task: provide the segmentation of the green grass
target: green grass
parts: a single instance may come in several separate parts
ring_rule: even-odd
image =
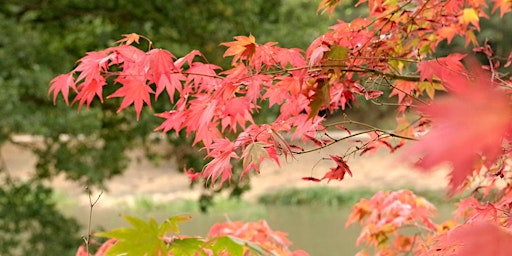
[[[141,215],[157,212],[182,213],[200,213],[198,201],[192,200],[174,200],[166,202],[158,202],[147,196],[140,196],[135,199],[133,204],[122,203],[117,206],[124,212],[132,214]],[[214,199],[214,203],[208,210],[208,214],[217,215],[229,214],[228,217],[236,219],[241,218],[247,219],[248,218],[253,219],[264,218],[266,214],[265,206],[252,203],[241,200],[218,197]]]
[[[265,215],[264,206],[319,206],[334,207],[351,206],[358,202],[361,198],[369,198],[375,194],[379,190],[365,189],[359,189],[344,191],[330,187],[311,187],[309,188],[291,188],[261,195],[258,199],[257,203],[253,203],[241,200],[224,198],[221,197],[215,198],[214,203],[207,211],[212,214],[220,214],[228,212],[232,215],[240,215],[257,216],[261,217]],[[167,202],[157,202],[146,196],[141,196],[136,198],[133,205],[123,204],[119,205],[121,209],[138,213],[163,212],[161,211],[174,212],[199,212],[199,206],[197,201],[193,200],[175,200]],[[458,201],[462,197],[447,198],[444,191],[417,191],[410,189],[416,194],[425,198],[429,201],[436,205],[445,204],[452,204]]]
[[[355,192],[343,192],[337,189],[326,187],[313,187],[311,188],[294,188],[286,189],[272,193],[265,194],[259,197],[258,202],[265,205],[292,206],[304,206],[308,205],[329,206],[339,206],[352,205],[357,202],[363,197],[369,197],[374,194],[374,191],[366,190],[359,190]]]
[[[285,189],[276,192],[265,194],[259,197],[258,202],[265,205],[292,206],[302,206],[307,205],[335,207],[355,205],[361,198],[369,198],[375,194],[379,190],[363,189],[344,191],[335,188],[325,187],[313,187],[311,188],[295,188]],[[410,189],[416,194],[425,198],[434,204],[450,204],[458,201],[461,197],[451,198],[447,198],[444,191],[415,191],[414,189]]]
[[[362,198],[369,198],[375,194],[378,190],[366,189],[359,189],[344,191],[330,187],[320,186],[318,187],[285,189],[278,191],[261,195],[255,203],[241,200],[218,197],[214,199],[214,204],[208,209],[208,213],[214,215],[225,215],[230,218],[236,219],[240,218],[253,220],[267,217],[267,206],[296,206],[341,207],[350,207],[356,203]],[[133,204],[121,203],[113,207],[118,209],[125,214],[145,215],[153,213],[169,213],[170,215],[180,213],[199,213],[199,203],[195,200],[175,200],[166,202],[156,201],[148,196],[140,196],[135,199]],[[424,197],[436,206],[452,204],[458,201],[461,197],[447,199],[445,191],[413,191],[418,195]],[[53,193],[53,201],[57,203],[59,209],[69,209],[78,203],[63,193]]]

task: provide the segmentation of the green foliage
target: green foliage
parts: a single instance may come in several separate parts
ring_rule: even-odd
[[[182,255],[210,255],[205,252],[210,251],[215,255],[221,252],[226,252],[230,255],[242,255],[245,247],[261,255],[266,255],[266,251],[256,244],[237,238],[229,236],[219,236],[206,240],[201,238],[185,237],[180,237],[178,224],[185,221],[189,221],[191,217],[187,215],[179,215],[168,218],[160,225],[152,218],[147,222],[135,217],[125,215],[125,219],[131,224],[132,228],[120,228],[105,232],[96,233],[94,236],[105,237],[117,240],[114,245],[110,247],[104,255],[110,256],[125,254],[130,255],[166,255],[170,253],[177,256]]]
[[[185,215],[168,218],[160,227],[155,220],[151,218],[148,223],[147,223],[140,219],[126,215],[125,218],[134,228],[120,228],[106,232],[97,233],[94,235],[102,237],[115,238],[117,241],[108,251],[107,255],[117,255],[126,253],[136,255],[144,255],[147,253],[151,255],[164,255],[168,254],[168,249],[166,243],[163,239],[167,233],[178,234],[179,232],[178,223],[190,219],[190,217]]]
[[[65,217],[58,211],[55,204],[52,199],[52,194],[51,190],[36,182],[29,182],[25,183],[8,181],[0,186],[0,255],[72,255],[76,250],[77,245],[82,241],[78,234],[79,226],[75,220]]]

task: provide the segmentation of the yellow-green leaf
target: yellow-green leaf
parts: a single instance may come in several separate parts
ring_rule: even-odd
[[[429,98],[433,99],[435,96],[435,92],[436,90],[441,91],[445,91],[445,88],[439,83],[424,82],[420,82],[419,84],[418,82],[418,88],[421,93],[426,92]]]
[[[243,160],[243,166],[244,170],[250,165],[248,164],[254,163],[254,165],[257,169],[260,165],[262,159],[267,158],[269,157],[268,153],[265,148],[266,144],[262,142],[255,142],[246,147],[246,148],[242,156]]]

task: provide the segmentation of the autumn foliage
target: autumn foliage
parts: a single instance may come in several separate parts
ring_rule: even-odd
[[[308,143],[320,148],[366,133],[370,139],[366,141],[356,141],[352,151],[330,157],[334,167],[322,177],[303,177],[309,181],[342,180],[358,172],[350,169],[349,157],[385,148],[392,152],[404,145],[409,160],[426,170],[443,163],[452,167],[448,191],[452,195],[465,191],[474,192],[459,204],[454,221],[438,224],[431,221],[436,209],[433,205],[409,191],[380,192],[370,199],[363,199],[355,206],[347,224],[360,221],[364,226],[358,242],[373,248],[373,252],[380,255],[393,255],[410,253],[428,255],[506,255],[512,248],[510,211],[512,203],[510,147],[512,116],[510,93],[512,82],[509,74],[503,72],[512,63],[512,56],[495,56],[487,42],[479,42],[480,20],[496,14],[505,19],[512,8],[509,0],[434,0],[400,1],[361,0],[356,5],[368,5],[368,17],[347,22],[340,20],[326,33],[314,40],[307,49],[281,48],[276,42],[258,43],[253,35],[234,37],[234,41],[220,44],[226,48],[224,57],[231,58],[231,68],[226,70],[208,62],[197,49],[179,58],[167,50],[150,48],[146,52],[136,46],[140,40],[150,40],[135,34],[124,35],[118,45],[100,51],[87,53],[70,73],[61,75],[52,80],[49,92],[55,102],[59,93],[67,103],[71,93],[79,109],[84,105],[89,107],[95,99],[121,98],[118,112],[133,105],[138,119],[144,107],[160,97],[169,98],[169,111],[155,114],[163,120],[155,130],[165,133],[183,131],[205,150],[210,161],[202,170],[186,171],[190,177],[209,179],[215,187],[238,180],[231,179],[235,170],[243,177],[254,170],[257,174],[264,159],[278,163],[283,157],[287,159],[308,151],[302,145]],[[357,101],[373,101],[396,106],[397,128],[393,132],[349,119],[334,124],[322,114],[357,106]],[[271,241],[288,244],[282,235],[273,232],[251,233],[266,228],[266,223],[251,224],[231,223],[221,228],[215,226],[211,234],[237,234],[250,241],[255,236],[265,236],[262,246]],[[443,40],[450,44],[456,36],[464,39],[468,51],[435,58],[436,50]],[[275,119],[267,123],[256,122],[254,116],[263,108],[277,107],[280,111]],[[339,0],[322,0],[318,10],[332,12]],[[399,232],[403,226],[417,226],[421,233],[408,236]],[[471,51],[485,55],[486,64],[478,63]],[[105,96],[103,90],[105,86],[117,86],[116,92]],[[338,130],[348,135],[340,139],[329,135]],[[242,171],[232,168],[235,161],[242,161]],[[485,204],[472,195],[478,192],[486,198]],[[346,129],[348,125],[359,127],[353,131]],[[261,225],[257,229],[246,225]],[[280,251],[278,256],[291,253]]]

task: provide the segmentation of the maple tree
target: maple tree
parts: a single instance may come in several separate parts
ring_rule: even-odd
[[[460,203],[457,214],[452,222],[437,224],[430,219],[436,211],[433,205],[409,191],[379,192],[369,200],[363,199],[355,206],[347,224],[365,222],[359,241],[374,247],[374,252],[383,255],[410,253],[429,255],[465,255],[468,251],[480,255],[505,255],[510,249],[510,211],[512,188],[510,184],[510,138],[512,130],[512,112],[510,104],[511,77],[502,71],[512,64],[512,56],[495,56],[488,42],[479,43],[480,19],[495,14],[502,18],[510,14],[511,1],[494,0],[489,3],[479,0],[455,0],[397,1],[361,0],[356,5],[368,5],[368,18],[357,18],[349,22],[340,20],[326,33],[314,40],[307,49],[282,48],[276,42],[258,43],[254,35],[234,37],[234,41],[220,44],[226,48],[224,57],[231,57],[231,68],[224,70],[219,66],[209,63],[200,51],[194,50],[179,59],[165,49],[153,49],[150,39],[134,34],[127,34],[114,47],[87,53],[73,70],[52,80],[49,91],[55,103],[58,94],[62,94],[67,105],[70,90],[76,92],[72,103],[88,107],[96,97],[103,103],[105,86],[118,86],[117,90],[105,98],[122,98],[118,112],[133,105],[139,119],[144,106],[151,107],[152,101],[165,93],[169,99],[169,111],[155,114],[165,120],[155,130],[163,133],[184,131],[187,136],[193,137],[193,144],[201,146],[210,160],[202,170],[186,170],[191,179],[204,178],[214,187],[233,182],[233,172],[238,171],[239,177],[260,171],[263,159],[280,163],[280,157],[291,158],[366,133],[370,140],[354,142],[354,149],[343,154],[329,156],[335,166],[322,177],[303,177],[312,182],[343,180],[346,174],[356,175],[357,171],[350,169],[349,156],[366,154],[384,147],[393,152],[407,144],[408,157],[420,157],[416,165],[427,170],[442,163],[451,165],[449,191],[452,195],[467,190],[475,192]],[[350,119],[334,123],[321,113],[342,110],[355,105],[358,99],[396,105],[397,129],[389,131]],[[483,66],[470,55],[459,52],[436,58],[435,53],[441,42],[451,43],[457,36],[463,38],[467,47],[477,53],[483,53],[487,61]],[[279,114],[270,122],[256,122],[254,117],[263,106],[280,108]],[[318,10],[332,12],[340,0],[322,0]],[[405,236],[398,230],[408,225],[419,227],[421,235]],[[143,39],[149,42],[150,48],[146,52],[135,46]],[[487,197],[488,203],[481,203],[473,196],[477,191]],[[349,135],[338,139],[330,134],[340,130]],[[235,161],[243,162],[243,170],[232,169]],[[244,224],[232,223],[223,228],[240,228]],[[485,244],[476,237],[486,232]],[[251,239],[247,230],[242,232],[243,239]],[[305,143],[316,145],[314,149],[304,148]],[[214,228],[213,235],[225,234]],[[357,130],[348,130],[348,125],[356,126]],[[387,102],[396,96],[396,103]]]

